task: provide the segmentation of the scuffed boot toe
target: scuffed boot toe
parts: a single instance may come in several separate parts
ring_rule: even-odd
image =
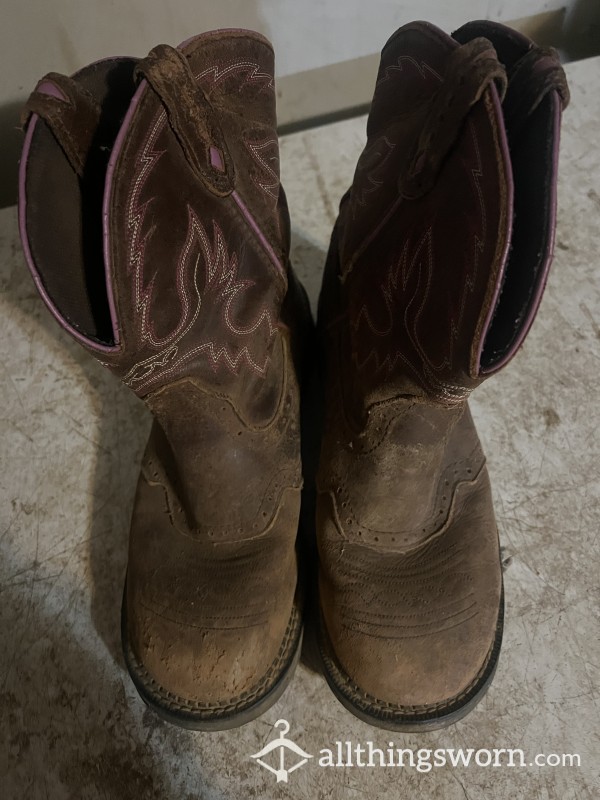
[[[129,671],[144,701],[166,720],[184,727],[201,730],[224,730],[250,721],[262,713],[279,698],[291,678],[300,653],[301,637],[301,617],[299,608],[294,604],[290,618],[283,632],[275,631],[267,624],[239,627],[232,618],[230,627],[208,628],[170,619],[139,604],[133,612],[127,612],[124,602],[123,625],[123,645]]]
[[[492,514],[486,513],[489,484],[485,467],[474,480],[457,487],[453,515],[428,541],[406,552],[343,541],[335,531],[335,524],[331,518],[323,551],[320,593],[322,610],[321,645],[328,680],[340,701],[362,719],[381,727],[405,731],[444,727],[460,719],[481,699],[493,677],[501,645],[503,617],[502,582],[496,529]]]
[[[176,500],[169,485],[148,481],[143,473],[139,482],[131,533],[128,569],[122,616],[123,649],[129,672],[143,700],[168,722],[199,730],[221,730],[241,725],[260,715],[277,700],[291,678],[300,653],[302,633],[301,592],[297,580],[296,550],[290,549],[282,535],[298,512],[299,491],[286,490],[263,531],[252,537],[238,538],[222,530],[214,542],[205,531],[187,527],[170,509]],[[145,473],[154,450],[152,435],[145,461]]]

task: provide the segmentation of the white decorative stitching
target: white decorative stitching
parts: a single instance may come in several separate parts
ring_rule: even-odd
[[[239,92],[246,84],[255,83],[264,83],[262,88],[274,90],[274,79],[272,75],[266,72],[261,71],[260,65],[254,62],[246,61],[233,62],[223,66],[217,64],[210,67],[195,76],[197,81],[201,81],[211,75],[213,84],[217,85],[236,73],[243,72],[247,73],[246,80],[240,85]]]
[[[275,138],[269,138],[256,142],[252,142],[245,139],[244,141],[251,154],[255,160],[268,175],[272,182],[263,182],[253,177],[255,184],[268,195],[277,201],[279,194],[279,189],[280,181],[278,172],[266,161],[263,152],[274,145],[276,154],[269,157],[269,161],[276,161],[279,166],[278,149],[278,140]]]

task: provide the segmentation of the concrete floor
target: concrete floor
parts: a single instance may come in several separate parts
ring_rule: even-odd
[[[261,719],[238,730],[217,734],[190,733],[162,723],[142,705],[124,669],[119,640],[119,615],[130,511],[141,452],[150,420],[141,403],[59,330],[37,297],[22,260],[13,208],[0,212],[0,331],[2,338],[0,414],[0,798],[92,800],[270,798],[445,798],[537,798],[571,800],[598,797],[600,660],[599,629],[600,432],[600,270],[597,263],[600,204],[600,58],[568,65],[573,103],[566,113],[561,158],[560,211],[555,263],[541,312],[525,347],[510,367],[475,393],[472,407],[489,460],[506,569],[507,617],[503,651],[495,681],[483,702],[465,720],[445,731],[420,735],[387,734],[358,721],[341,708],[307,657],[281,701]],[[339,198],[349,183],[365,132],[362,118],[287,137],[282,143],[283,178],[294,223],[294,262],[315,302],[327,243]],[[281,716],[290,722],[290,737],[312,755],[340,740],[407,747],[521,748],[527,753],[578,753],[582,767],[509,768],[446,767],[422,774],[414,769],[319,768],[315,757],[282,784],[248,757],[278,733],[271,727]]]

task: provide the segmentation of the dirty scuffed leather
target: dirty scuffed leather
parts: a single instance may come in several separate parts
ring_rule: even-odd
[[[289,219],[279,176],[272,47],[261,35],[240,31],[216,31],[192,39],[177,49],[160,44],[144,60],[108,59],[81,70],[72,79],[52,73],[41,80],[29,101],[21,175],[20,222],[25,252],[38,289],[60,324],[143,400],[155,418],[142,466],[132,518],[124,611],[124,647],[129,669],[145,700],[170,719],[195,727],[225,727],[250,717],[266,697],[272,700],[298,653],[301,629],[295,544],[301,492],[299,388],[301,349],[309,318],[304,294],[289,266]]]
[[[321,647],[330,684],[342,702],[369,722],[396,729],[438,727],[461,717],[481,696],[493,676],[502,634],[502,580],[497,533],[485,460],[467,404],[470,392],[510,360],[527,334],[540,302],[551,261],[555,220],[557,155],[561,110],[569,98],[564,76],[555,53],[537,48],[523,36],[501,26],[482,22],[464,26],[452,38],[426,22],[401,27],[384,47],[367,128],[368,142],[358,162],[352,186],[342,200],[325,271],[319,312],[327,411],[318,478],[317,530],[320,562]]]

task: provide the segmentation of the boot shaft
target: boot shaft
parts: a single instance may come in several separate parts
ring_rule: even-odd
[[[208,389],[226,395],[250,419],[269,417],[279,399],[285,356],[282,304],[288,288],[289,221],[279,178],[272,48],[259,34],[225,30],[196,37],[177,49],[159,45],[145,60],[111,59],[83,69],[71,79],[51,74],[41,81],[31,97],[21,169],[20,215],[22,240],[39,291],[59,322],[142,398],[180,379],[191,379]]]
[[[368,141],[358,163],[352,186],[343,199],[331,247],[320,310],[320,324],[340,338],[339,350],[344,393],[358,418],[372,405],[399,396],[417,397],[446,405],[462,404],[472,389],[511,359],[523,340],[539,305],[551,258],[553,242],[557,156],[561,106],[569,97],[556,55],[536,48],[522,36],[511,38],[510,63],[502,64],[497,55],[509,59],[501,45],[513,32],[491,23],[466,26],[452,38],[427,23],[414,23],[401,28],[384,47],[367,128]]]
[[[297,504],[301,484],[298,371],[303,337],[310,325],[307,301],[289,266],[289,217],[279,177],[272,47],[261,35],[242,31],[219,31],[195,37],[176,49],[160,44],[144,59],[109,59],[87,67],[69,78],[52,73],[41,80],[30,98],[21,170],[20,225],[26,256],[40,294],[63,328],[143,399],[156,420],[143,464],[144,481],[162,487],[173,523],[201,539],[228,541],[257,535],[274,523],[286,490]]]

